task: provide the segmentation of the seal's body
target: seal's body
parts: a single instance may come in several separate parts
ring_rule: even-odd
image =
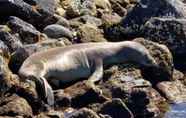
[[[89,78],[89,82],[93,83],[101,79],[103,75],[103,65],[109,65],[113,64],[118,63],[132,62],[137,63],[143,66],[153,66],[157,64],[154,59],[146,48],[140,44],[136,42],[128,41],[124,41],[122,42],[113,43],[109,42],[93,43],[89,43],[77,44],[65,47],[59,47],[50,49],[46,51],[39,52],[32,55],[24,61],[19,71],[19,75],[23,78],[35,77],[34,81],[37,80],[43,80],[44,84],[46,97],[49,104],[53,104],[54,103],[53,99],[52,90],[45,78],[48,80],[52,78],[65,82],[75,81],[80,78]]]

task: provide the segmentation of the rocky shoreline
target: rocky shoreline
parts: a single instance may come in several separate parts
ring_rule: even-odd
[[[169,110],[169,103],[186,102],[186,78],[185,80],[186,65],[185,61],[186,57],[186,5],[184,0],[1,0],[0,3],[0,91],[0,118],[156,118],[163,117],[165,112]],[[85,84],[87,78],[84,80],[66,84],[60,82],[60,88],[49,82],[54,90],[55,98],[55,109],[51,109],[39,99],[35,83],[28,83],[21,80],[18,75],[18,71],[25,59],[34,53],[56,47],[63,47],[79,43],[96,42],[103,42],[110,41],[115,42],[127,40],[138,42],[147,48],[158,64],[160,68],[142,68],[136,64],[129,63],[114,65],[108,67],[104,67],[104,78],[95,85],[104,92],[101,94]]]

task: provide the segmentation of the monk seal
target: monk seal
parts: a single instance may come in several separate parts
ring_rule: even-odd
[[[38,52],[33,54],[24,61],[18,73],[19,73],[20,78],[27,78],[36,82],[36,88],[38,85],[39,90],[43,89],[43,93],[38,94],[44,94],[46,102],[50,105],[54,105],[54,96],[51,87],[47,81],[53,78],[65,82],[70,82],[76,80],[80,78],[89,78],[87,82],[88,84],[93,85],[93,83],[101,79],[103,75],[103,65],[109,65],[113,64],[130,62],[137,63],[142,66],[157,66],[157,64],[153,57],[151,56],[149,51],[141,44],[136,42],[128,41],[124,41],[120,42],[109,42],[89,43],[75,44],[70,46],[53,48],[45,51]]]

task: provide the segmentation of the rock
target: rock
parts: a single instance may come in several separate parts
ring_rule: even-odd
[[[133,88],[131,92],[127,103],[125,104],[127,104],[129,109],[131,109],[131,110],[135,117],[157,117],[161,115],[160,112],[160,107],[158,106],[165,104],[166,104],[165,99],[161,97],[159,93],[155,90],[152,88],[144,88],[138,89],[140,88]]]
[[[178,70],[174,69],[173,74],[173,80],[184,80],[184,74]]]
[[[131,3],[131,0],[109,0],[112,4],[113,6],[113,4],[118,3],[122,6],[125,7]]]
[[[95,0],[95,3],[97,8],[101,8],[107,11],[110,11],[111,9],[111,5],[109,1],[110,0]]]
[[[47,12],[51,14],[54,14],[55,10],[57,5],[56,0],[35,0],[37,5],[37,6],[42,7],[40,8]]]
[[[103,95],[107,97],[108,98],[118,98],[122,99],[122,100],[132,112],[133,113],[135,117],[152,117],[159,116],[160,112],[159,105],[165,104],[165,99],[161,97],[161,95],[155,90],[152,87],[146,79],[145,81],[142,72],[138,66],[137,65],[129,64],[121,64],[119,65],[110,67],[110,68],[104,71],[104,76],[103,81],[99,83],[99,88],[103,91]],[[137,94],[137,96],[133,96],[133,95]]]
[[[52,24],[54,25],[50,25],[46,27],[45,27],[43,32],[49,37],[54,38],[58,38],[65,37],[71,39],[73,38],[73,32],[69,30],[69,29],[57,24]]]
[[[37,5],[37,0],[22,0],[25,2],[31,5]]]
[[[114,24],[118,24],[120,22],[121,18],[121,17],[116,14],[103,14],[101,18],[102,18],[103,25],[104,27],[108,27]]]
[[[168,101],[175,103],[185,102],[186,100],[186,96],[185,94],[186,90],[186,86],[182,84],[179,80],[175,80],[177,81],[167,82],[169,81],[165,82],[158,83],[157,87],[161,92],[166,97]]]
[[[101,103],[105,101],[106,101],[107,98],[103,97],[105,96],[100,95],[99,91],[98,91],[91,87],[86,85],[86,81],[82,81],[84,82],[78,82],[71,86],[64,89],[64,93],[69,96],[71,97],[71,102],[72,102],[71,106],[75,108],[81,108],[89,104],[94,103]],[[60,86],[62,86],[61,84]]]
[[[22,44],[18,36],[17,38],[15,35],[11,35],[10,32],[11,31],[7,26],[3,25],[1,25],[0,28],[0,38],[8,47],[10,52],[13,52],[17,49],[23,46],[22,45]]]
[[[60,16],[65,16],[66,11],[61,7],[61,6],[56,9],[56,14],[58,14]]]
[[[23,78],[19,78],[18,75],[12,75],[11,84],[12,86],[10,90],[9,89],[9,93],[13,93],[13,94],[15,93],[21,97],[27,100],[27,101],[33,110],[33,113],[36,114],[41,111],[45,110],[46,109],[45,106],[39,97],[37,92],[36,90],[36,86],[34,82],[35,81],[29,81],[29,84],[27,81],[23,81]]]
[[[16,33],[18,33],[19,34],[21,38],[23,43],[25,44],[26,42],[26,44],[35,43],[39,41],[40,39],[40,32],[38,31],[37,30],[35,27],[28,23],[27,23],[20,19],[16,17],[11,16],[10,18],[9,16],[9,20],[7,24],[8,26],[11,30],[11,32]]]
[[[8,67],[6,60],[4,59],[2,55],[0,57],[0,86],[1,84],[0,91],[0,96],[2,97],[6,92],[10,90],[12,86],[12,81],[11,83],[12,78],[12,74]]]
[[[26,58],[30,56],[32,54],[36,52],[49,49],[49,48],[60,47],[67,45],[69,45],[69,41],[67,40],[57,41],[59,40],[47,40],[45,41],[44,41],[34,44],[25,45],[21,48],[17,49],[11,56],[10,60],[9,61],[9,67],[12,71],[13,73],[17,73],[20,67]]]
[[[66,11],[67,16],[71,18],[77,17],[83,15],[91,15],[95,16],[96,14],[96,6],[94,0],[82,0],[84,1],[76,0],[69,0]]]
[[[183,3],[179,0],[169,1],[171,0],[155,0],[157,1],[151,0],[142,0],[138,2],[127,15],[123,19],[119,24],[112,26],[105,31],[109,38],[116,41],[117,40],[122,40],[122,37],[132,38],[136,37],[143,36],[143,34],[141,34],[143,30],[144,24],[149,20],[154,17],[166,17],[183,18],[186,16],[185,13],[185,7]]]
[[[59,19],[56,23],[56,24],[61,25],[65,27],[70,27],[70,23],[69,22],[66,18],[59,16],[58,15],[59,18],[57,19]]]
[[[185,42],[186,36],[185,28],[186,22],[186,20],[185,19],[167,18],[152,18],[147,22],[145,23],[144,28],[144,37],[146,37],[146,39],[160,43],[165,44],[171,51],[173,53],[175,65],[179,68],[185,68],[185,62],[183,61],[186,57],[184,56],[186,52],[185,53],[186,44],[186,40]]]
[[[28,103],[27,102],[27,101],[20,97],[15,94],[8,96],[4,99],[1,98],[0,103],[1,103],[0,108],[0,115],[9,116],[15,116],[19,115],[24,117],[27,118],[31,117],[33,114],[32,115],[32,110]]]
[[[30,23],[40,29],[41,29],[46,26],[50,24],[52,24],[56,22],[56,18],[52,15],[54,14],[49,13],[43,9],[37,6],[32,6],[22,0],[8,0],[6,1],[1,1],[0,8],[0,15],[3,16],[16,16]],[[49,1],[51,0],[47,0]]]
[[[70,20],[70,25],[73,26],[73,23],[76,22],[80,22],[84,24],[89,24],[94,25],[98,27],[102,25],[102,23],[101,19],[98,18],[93,16],[87,15],[83,15],[85,16],[81,16]],[[80,25],[77,27],[81,27],[81,23]]]
[[[128,0],[110,0],[113,11],[122,17],[123,17],[127,14],[127,10],[124,8],[129,4]]]
[[[101,109],[100,113],[109,115],[110,116],[113,118],[123,118],[124,115],[126,118],[134,118],[133,114],[132,113],[122,101],[121,99],[115,98],[117,99],[112,99],[112,101],[108,101],[103,104]]]
[[[35,118],[64,118],[64,116],[63,112],[59,111],[49,110],[51,111],[49,111],[42,113],[38,114]]]
[[[8,46],[1,40],[0,41],[0,53],[2,53],[2,56],[8,59],[10,58],[10,54]]]
[[[77,111],[76,111],[68,116],[66,117],[69,118],[100,118],[96,113],[91,110],[86,108],[83,108],[81,109]]]
[[[172,1],[168,0],[155,0],[157,1],[151,0],[145,0],[147,1],[142,0],[133,8],[131,12],[127,14],[126,18],[123,19],[123,21],[121,21],[121,26],[127,29],[121,33],[124,33],[124,35],[126,30],[126,34],[126,35],[130,36],[134,35],[136,36],[141,32],[141,28],[150,18],[155,17],[170,17],[181,18],[186,16],[184,9],[185,6],[184,5],[180,0],[176,0]]]
[[[173,57],[171,53],[168,48],[164,45],[159,44],[151,41],[146,40],[143,38],[137,38],[133,40],[135,41],[142,44],[143,45],[148,49],[150,53],[154,58],[159,66],[160,67],[154,68],[153,67],[147,68],[143,68],[142,71],[144,78],[148,80],[153,84],[155,84],[161,81],[172,80],[172,76],[174,67],[173,61]]]
[[[55,106],[58,108],[66,107],[70,107],[71,105],[71,96],[68,95],[70,94],[65,94],[63,90],[59,89],[55,91],[54,90],[55,102]]]
[[[86,42],[105,42],[106,40],[101,32],[101,30],[99,30],[96,26],[89,24],[85,24],[80,27],[79,28],[78,33],[77,31],[77,36],[79,37],[81,42],[85,43]]]

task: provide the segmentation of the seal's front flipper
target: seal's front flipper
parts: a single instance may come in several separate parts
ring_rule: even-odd
[[[41,77],[41,81],[42,80],[44,84],[45,96],[46,99],[48,104],[51,106],[55,105],[54,104],[54,94],[52,89],[48,82],[47,82],[45,78]]]
[[[96,82],[102,79],[103,75],[103,63],[102,59],[97,59],[94,64],[94,68],[93,73],[89,78],[88,81],[95,83]]]
[[[94,72],[93,73],[89,78],[87,82],[87,85],[93,88],[93,89],[101,94],[102,94],[102,91],[98,88],[95,86],[95,82],[97,82],[102,79],[103,75],[103,63],[101,59],[97,59],[94,65]]]

